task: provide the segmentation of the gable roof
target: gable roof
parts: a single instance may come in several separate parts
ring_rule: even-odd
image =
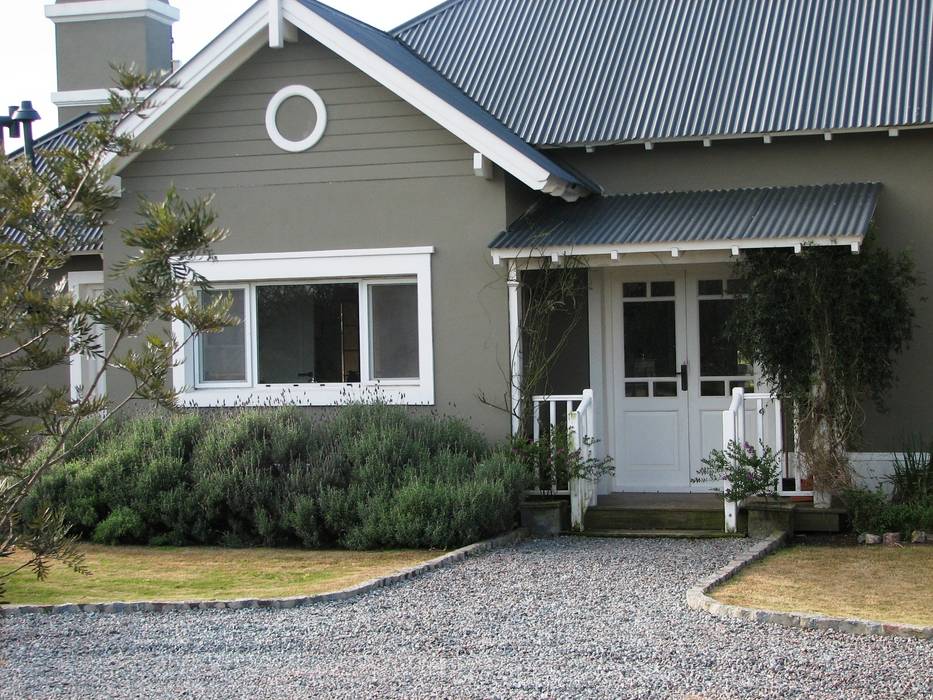
[[[922,126],[933,124],[933,0],[690,0],[451,0],[391,32],[419,56],[527,142],[541,147],[733,137],[798,132],[820,132]]]
[[[521,257],[552,252],[559,254],[613,253],[617,254],[682,250],[724,250],[761,247],[788,247],[807,244],[859,245],[868,231],[881,187],[877,182],[679,192],[642,193],[590,198],[575,205],[549,200],[536,204],[493,240],[490,246],[494,254],[503,257]]]
[[[144,118],[130,117],[122,128],[144,142],[154,141],[210,91],[265,44],[267,29],[270,43],[274,43],[282,36],[284,22],[293,25],[355,66],[531,188],[571,200],[584,196],[597,187],[529,145],[389,35],[314,0],[259,0],[190,61],[173,74],[150,98],[157,106]],[[122,161],[121,169],[130,161]]]

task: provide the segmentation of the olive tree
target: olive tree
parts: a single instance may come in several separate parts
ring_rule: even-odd
[[[207,285],[185,265],[194,257],[210,256],[211,246],[224,237],[207,200],[187,202],[171,190],[162,201],[139,200],[138,224],[121,232],[129,255],[112,269],[122,283],[109,286],[98,299],[80,299],[69,292],[63,270],[83,231],[103,226],[118,202],[111,185],[113,170],[108,163],[144,150],[118,127],[123,119],[151,108],[142,95],[158,76],[142,76],[119,70],[118,85],[98,119],[86,123],[74,133],[71,145],[39,152],[42,167],[34,169],[26,158],[0,158],[0,267],[0,599],[9,576],[26,567],[43,579],[53,559],[83,571],[82,558],[60,515],[48,509],[29,522],[20,521],[19,506],[42,476],[66,459],[134,399],[172,407],[177,398],[167,378],[186,339],[172,336],[171,321],[183,321],[193,333],[216,332],[232,322],[225,299],[201,306],[197,290]],[[67,386],[44,386],[37,373],[68,363],[74,354],[97,358],[98,371],[75,397]],[[131,388],[120,395],[101,395],[99,388],[106,371],[122,371],[131,378]],[[29,554],[3,567],[19,549]],[[104,328],[107,342],[102,343],[100,329]]]

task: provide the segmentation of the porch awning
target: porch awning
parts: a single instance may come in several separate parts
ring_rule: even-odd
[[[797,249],[803,245],[847,245],[857,252],[872,219],[881,185],[876,182],[681,192],[668,192],[591,197],[572,203],[553,200],[539,203],[497,236],[490,245],[494,258],[610,254],[613,258],[628,253],[669,251],[675,257],[686,251],[729,250],[736,255],[741,248],[790,247]]]

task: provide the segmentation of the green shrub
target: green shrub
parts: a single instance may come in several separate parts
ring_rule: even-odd
[[[455,547],[505,530],[513,525],[522,491],[527,487],[526,469],[507,451],[490,451],[483,437],[458,420],[430,414],[416,415],[403,408],[378,403],[347,405],[317,420],[297,408],[240,410],[211,413],[151,414],[129,419],[107,428],[105,434],[43,480],[24,510],[34,510],[48,503],[59,506],[80,535],[100,542],[156,544],[216,544],[232,546]]]
[[[886,478],[892,488],[892,502],[896,504],[908,504],[933,505],[933,447],[924,444],[918,435],[906,440],[904,450],[895,456],[892,473]]]
[[[119,506],[95,527],[93,535],[93,541],[99,544],[106,544],[111,545],[137,542],[144,536],[145,526],[139,514],[131,508],[124,506]]]
[[[852,527],[856,532],[879,534],[886,532],[899,532],[906,536],[915,530],[933,531],[933,504],[913,503],[892,503],[888,496],[881,490],[873,491],[854,489],[846,492],[844,497]]]

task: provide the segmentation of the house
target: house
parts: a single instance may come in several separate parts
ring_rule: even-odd
[[[124,125],[144,143],[160,139],[170,147],[118,163],[123,195],[115,223],[76,254],[73,284],[92,293],[103,284],[120,284],[104,273],[125,254],[117,231],[132,223],[137,196],[160,197],[172,184],[187,196],[211,194],[228,238],[196,270],[231,296],[242,325],[197,341],[173,376],[187,403],[197,406],[285,402],[324,407],[377,390],[390,400],[461,415],[493,438],[507,436],[515,419],[489,403],[513,401],[522,372],[521,285],[533,269],[573,258],[586,277],[586,300],[537,409],[544,421],[579,407],[585,390],[592,391],[592,432],[617,463],[615,478],[599,485],[600,492],[706,490],[690,481],[703,456],[723,442],[723,411],[729,410],[735,388],[757,390],[755,373],[721,334],[735,290],[730,278],[733,261],[750,248],[834,245],[856,253],[872,221],[885,247],[912,250],[923,273],[933,265],[933,2],[926,0],[864,2],[709,0],[682,3],[665,0],[450,0],[386,34],[314,0],[259,0],[155,92],[153,113]],[[163,0],[62,0],[45,8],[56,28],[61,119],[77,118],[105,100],[110,61],[135,60],[142,68],[171,67],[171,27],[179,13]],[[922,322],[912,349],[900,359],[900,380],[886,414],[869,416],[863,462],[884,466],[905,431],[930,432],[933,336]],[[776,440],[775,405],[756,410],[755,399],[736,408],[752,428]],[[125,378],[112,371],[106,381],[111,393],[126,388]],[[75,360],[70,382],[81,384],[81,361]]]

